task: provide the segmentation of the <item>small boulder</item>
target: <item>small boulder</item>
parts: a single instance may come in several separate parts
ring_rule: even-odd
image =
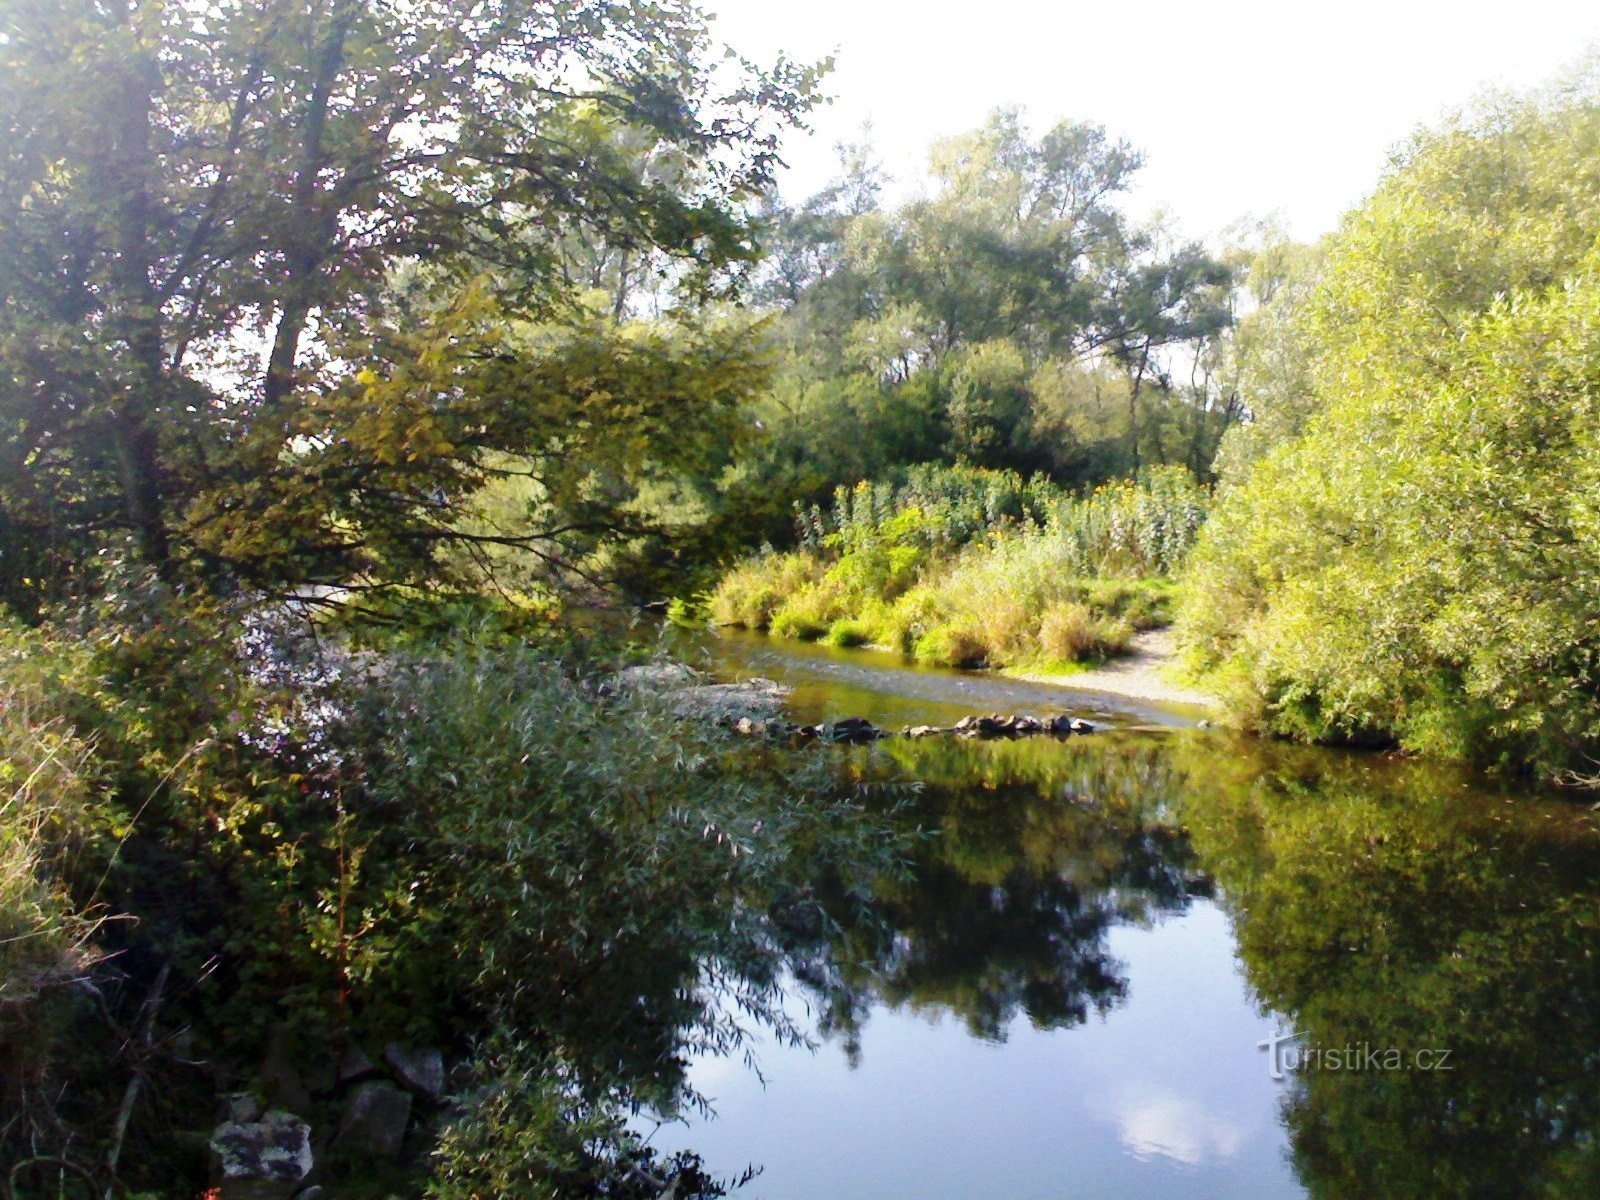
[[[392,1161],[399,1157],[410,1120],[413,1097],[388,1082],[371,1081],[357,1087],[345,1105],[336,1141],[338,1147],[378,1159]]]
[[[441,1052],[436,1049],[416,1049],[389,1042],[383,1052],[383,1058],[395,1080],[408,1091],[431,1102],[437,1102],[443,1094],[445,1086],[445,1071]]]
[[[380,1067],[357,1046],[352,1045],[344,1053],[337,1068],[337,1083],[343,1085],[364,1082],[378,1077],[381,1073]]]
[[[702,676],[684,664],[665,661],[624,667],[613,676],[613,683],[616,689],[623,692],[674,690],[695,685],[703,681]]]
[[[251,1121],[225,1121],[214,1129],[209,1143],[216,1175],[221,1180],[221,1195],[228,1200],[288,1200],[311,1171],[314,1164],[310,1126],[298,1116],[276,1108]]]

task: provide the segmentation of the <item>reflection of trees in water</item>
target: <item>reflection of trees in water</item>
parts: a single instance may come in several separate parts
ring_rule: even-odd
[[[905,818],[925,830],[906,878],[879,880],[868,901],[847,905],[838,876],[818,878],[816,908],[781,921],[795,976],[820,1007],[823,1032],[841,1037],[851,1055],[859,1054],[859,1029],[872,1002],[954,1013],[975,1036],[1001,1041],[1019,1013],[1040,1028],[1070,1027],[1121,1002],[1127,985],[1106,947],[1106,932],[1115,924],[1183,910],[1195,883],[1184,838],[1162,815],[1171,808],[1172,775],[1161,743],[1107,740],[1097,743],[897,743],[888,754],[890,770],[927,781],[921,801]]]
[[[1600,1194],[1600,842],[1591,813],[1563,803],[1473,791],[1466,776],[1451,770],[1259,747],[1246,759],[1190,752],[1184,812],[1198,853],[1228,898],[1249,980],[1268,1007],[1286,1015],[1310,1046],[1449,1050],[1449,1071],[1313,1071],[1295,1077],[1285,1106],[1296,1166],[1313,1197],[1591,1197]]]

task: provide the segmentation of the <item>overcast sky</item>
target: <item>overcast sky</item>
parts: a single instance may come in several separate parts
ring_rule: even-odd
[[[868,119],[880,157],[905,188],[919,175],[927,146],[935,137],[974,128],[998,105],[1022,105],[1037,132],[1062,119],[1095,121],[1144,150],[1148,161],[1132,206],[1138,211],[1166,210],[1189,236],[1208,236],[1245,214],[1281,213],[1294,235],[1310,239],[1333,227],[1341,213],[1372,190],[1390,148],[1491,83],[1522,88],[1555,76],[1600,38],[1600,4],[1593,0],[1509,0],[1501,3],[1350,0],[1345,3],[1245,0],[1158,0],[1141,4],[980,0],[706,0],[722,39],[760,60],[782,49],[798,57],[838,56],[826,88],[836,100],[815,116],[816,136],[791,142],[784,190],[793,200],[813,192],[834,173],[834,142],[855,139]]]

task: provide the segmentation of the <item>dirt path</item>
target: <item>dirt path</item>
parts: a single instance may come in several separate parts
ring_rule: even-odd
[[[1079,690],[1095,691],[1149,702],[1215,708],[1219,704],[1214,696],[1168,683],[1164,677],[1176,659],[1175,640],[1170,628],[1137,634],[1131,644],[1131,653],[1093,670],[1069,675],[1020,672],[1005,672],[1009,677]]]

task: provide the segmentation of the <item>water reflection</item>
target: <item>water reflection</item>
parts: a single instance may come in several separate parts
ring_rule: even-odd
[[[697,1081],[720,1101],[721,1121],[686,1136],[714,1160],[768,1163],[752,1195],[1503,1197],[1600,1196],[1600,838],[1593,815],[1565,800],[1499,791],[1451,769],[1172,731],[1009,743],[889,742],[848,759],[856,775],[923,780],[923,794],[896,819],[917,829],[909,875],[868,885],[819,870],[809,917],[778,922],[798,988],[835,1044],[813,1058],[772,1052],[767,1092],[703,1063]],[[1277,1029],[1299,1031],[1303,1048],[1392,1047],[1407,1055],[1406,1069],[1310,1069],[1275,1083],[1259,1043]],[[1419,1049],[1448,1050],[1447,1070],[1416,1070]],[[851,713],[882,719],[868,692],[846,697]],[[809,1131],[812,1154],[785,1148],[795,1129]]]
[[[1315,1048],[1359,1048],[1360,1070],[1331,1069],[1314,1061],[1292,1081],[1286,1113],[1297,1168],[1314,1196],[1600,1196],[1600,842],[1590,813],[1560,802],[1480,790],[1463,774],[1437,768],[1269,748],[1228,758],[1191,746],[1186,758],[1185,810],[1197,852],[1222,883],[1252,988]],[[1415,1069],[1417,1051],[1449,1052],[1442,1071]],[[1379,1069],[1385,1057],[1368,1051],[1398,1050],[1402,1069]]]

